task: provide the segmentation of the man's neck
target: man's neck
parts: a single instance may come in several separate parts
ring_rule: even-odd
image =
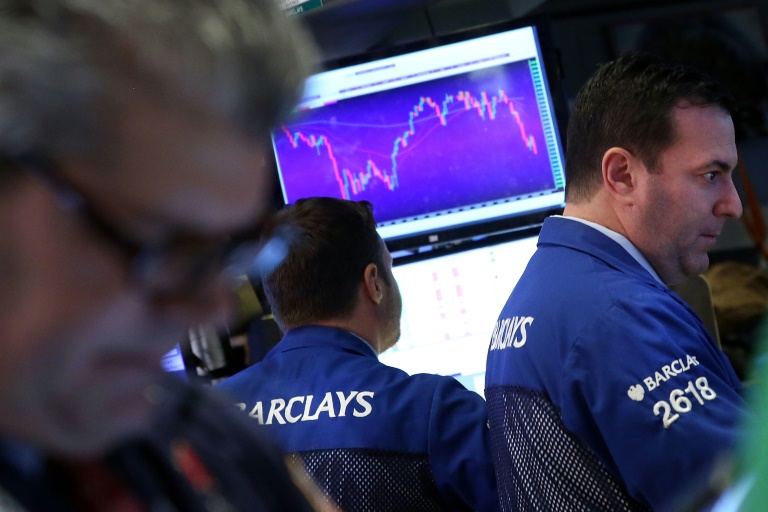
[[[602,226],[623,236],[629,240],[627,232],[619,218],[611,207],[603,202],[593,201],[574,204],[567,203],[562,215],[566,217],[573,217],[585,220]]]
[[[377,341],[377,337],[371,328],[367,328],[362,322],[357,321],[353,318],[347,319],[336,319],[313,322],[313,325],[328,327],[332,327],[344,330],[353,334],[368,344],[374,350],[377,355],[381,353],[379,349],[379,345]]]

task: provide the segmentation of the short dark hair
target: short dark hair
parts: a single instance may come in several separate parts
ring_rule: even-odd
[[[664,61],[654,55],[640,52],[625,55],[601,66],[578,93],[568,124],[566,152],[566,200],[576,202],[589,199],[600,186],[602,157],[610,147],[622,147],[638,157],[650,171],[658,170],[660,154],[673,144],[676,137],[672,114],[673,108],[683,102],[696,107],[719,106],[731,114],[736,106],[732,96],[718,81],[692,66]]]
[[[383,242],[377,232],[371,203],[364,201],[350,201],[327,197],[314,197],[300,200],[278,212],[265,228],[265,236],[279,228],[291,234],[288,255],[275,269],[262,276],[265,293],[277,323],[283,331],[311,324],[316,321],[342,318],[352,312],[357,302],[358,292],[366,267],[373,262],[381,270]],[[387,280],[387,273],[379,272],[383,279]]]

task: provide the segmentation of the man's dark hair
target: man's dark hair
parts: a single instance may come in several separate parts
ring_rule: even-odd
[[[355,307],[365,269],[370,262],[376,264],[385,283],[388,275],[382,271],[382,241],[377,232],[371,204],[366,201],[355,202],[327,197],[302,199],[277,213],[265,229],[266,236],[278,228],[290,234],[290,248],[287,256],[273,271],[263,276],[264,290],[277,323],[284,331],[322,320],[341,318],[351,313]]]
[[[675,142],[676,136],[672,113],[674,106],[689,105],[697,107],[718,106],[730,113],[734,111],[734,100],[728,91],[710,76],[690,66],[664,61],[649,53],[635,53],[622,56],[600,67],[582,88],[577,96],[568,124],[566,160],[566,200],[576,202],[588,200],[600,186],[602,157],[611,146],[624,148],[640,159],[650,171],[658,171],[660,154]]]

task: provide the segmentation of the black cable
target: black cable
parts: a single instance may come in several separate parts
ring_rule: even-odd
[[[423,10],[426,17],[427,22],[429,26],[431,36],[434,37],[436,36],[433,23],[431,17],[429,13],[429,10],[426,6]]]

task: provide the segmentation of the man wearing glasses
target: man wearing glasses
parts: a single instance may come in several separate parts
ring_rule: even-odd
[[[0,333],[0,507],[4,510],[306,510],[307,504],[294,493],[279,462],[232,419],[228,405],[211,404],[202,392],[163,382],[160,360],[195,322],[224,321],[229,313],[229,284],[223,270],[241,257],[240,234],[254,231],[267,208],[270,179],[264,167],[266,132],[295,102],[311,53],[302,33],[268,0],[61,0],[44,2],[0,0]]]

